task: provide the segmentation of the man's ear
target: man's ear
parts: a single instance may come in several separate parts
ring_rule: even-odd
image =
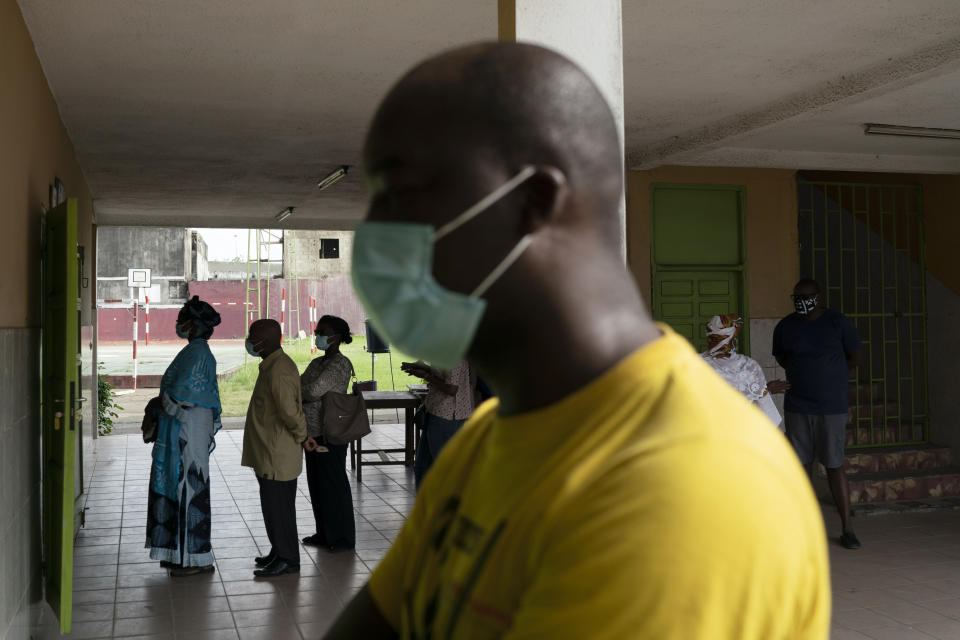
[[[555,218],[564,205],[568,194],[568,186],[565,174],[558,168],[548,165],[536,165],[535,173],[526,180],[524,187],[526,198],[524,214],[524,234],[533,233]]]

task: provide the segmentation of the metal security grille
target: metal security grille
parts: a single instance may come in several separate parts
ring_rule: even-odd
[[[850,419],[846,443],[852,447],[887,446],[928,441],[926,358],[926,314],[922,194],[919,186],[798,181],[798,186],[800,261],[801,274],[815,278],[824,289],[826,305],[852,318],[864,343],[864,360],[850,386]]]

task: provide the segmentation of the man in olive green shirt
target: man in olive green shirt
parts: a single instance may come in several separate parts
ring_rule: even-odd
[[[302,448],[306,440],[306,421],[302,409],[299,372],[294,362],[281,348],[282,334],[278,323],[270,318],[251,323],[246,344],[248,353],[262,359],[246,417],[241,465],[254,468],[260,487],[261,510],[271,547],[269,554],[255,559],[258,569],[253,572],[256,577],[271,577],[300,571],[300,557],[295,504],[297,479],[302,469]]]

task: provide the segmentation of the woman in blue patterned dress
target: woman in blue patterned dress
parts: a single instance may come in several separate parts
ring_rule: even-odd
[[[158,423],[157,436],[153,449],[148,501],[146,544],[152,559],[161,561],[161,566],[171,569],[172,577],[214,572],[214,560],[211,544],[211,521],[209,456],[215,447],[214,436],[221,426],[220,418],[221,408],[216,375],[216,362],[207,342],[220,320],[220,315],[207,303],[194,296],[179,312],[176,329],[177,335],[189,341],[171,363],[162,377],[159,396],[150,401],[148,409],[156,414]]]

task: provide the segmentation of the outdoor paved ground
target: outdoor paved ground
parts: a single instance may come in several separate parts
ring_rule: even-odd
[[[212,457],[213,532],[218,571],[214,575],[172,580],[148,557],[143,545],[150,448],[136,435],[114,435],[99,439],[95,464],[88,483],[86,528],[81,531],[76,550],[74,628],[72,638],[210,639],[319,638],[345,602],[363,583],[396,535],[414,500],[412,472],[402,467],[365,467],[363,485],[353,482],[358,534],[356,553],[335,555],[304,546],[301,574],[265,581],[254,580],[252,558],[268,551],[254,475],[239,465],[242,430],[223,430],[218,436],[218,446]],[[836,640],[863,639],[960,639],[960,511],[942,511],[857,518],[855,522],[864,548],[850,552],[831,542],[834,613],[832,637]],[[314,532],[305,480],[301,477],[297,505],[301,536]],[[400,446],[401,428],[380,426],[371,436],[371,445]],[[838,532],[838,519],[830,509],[824,513],[831,536]],[[39,637],[57,637],[49,618]]]
[[[162,375],[174,357],[184,346],[184,341],[154,342],[149,345],[138,343],[138,375]],[[106,375],[132,375],[133,370],[132,353],[132,346],[131,342],[119,343],[109,343],[99,342],[97,348],[97,359],[105,364],[101,372]],[[246,353],[243,340],[219,340],[213,339],[208,342],[217,362],[217,372],[222,373],[232,370],[243,364]]]

